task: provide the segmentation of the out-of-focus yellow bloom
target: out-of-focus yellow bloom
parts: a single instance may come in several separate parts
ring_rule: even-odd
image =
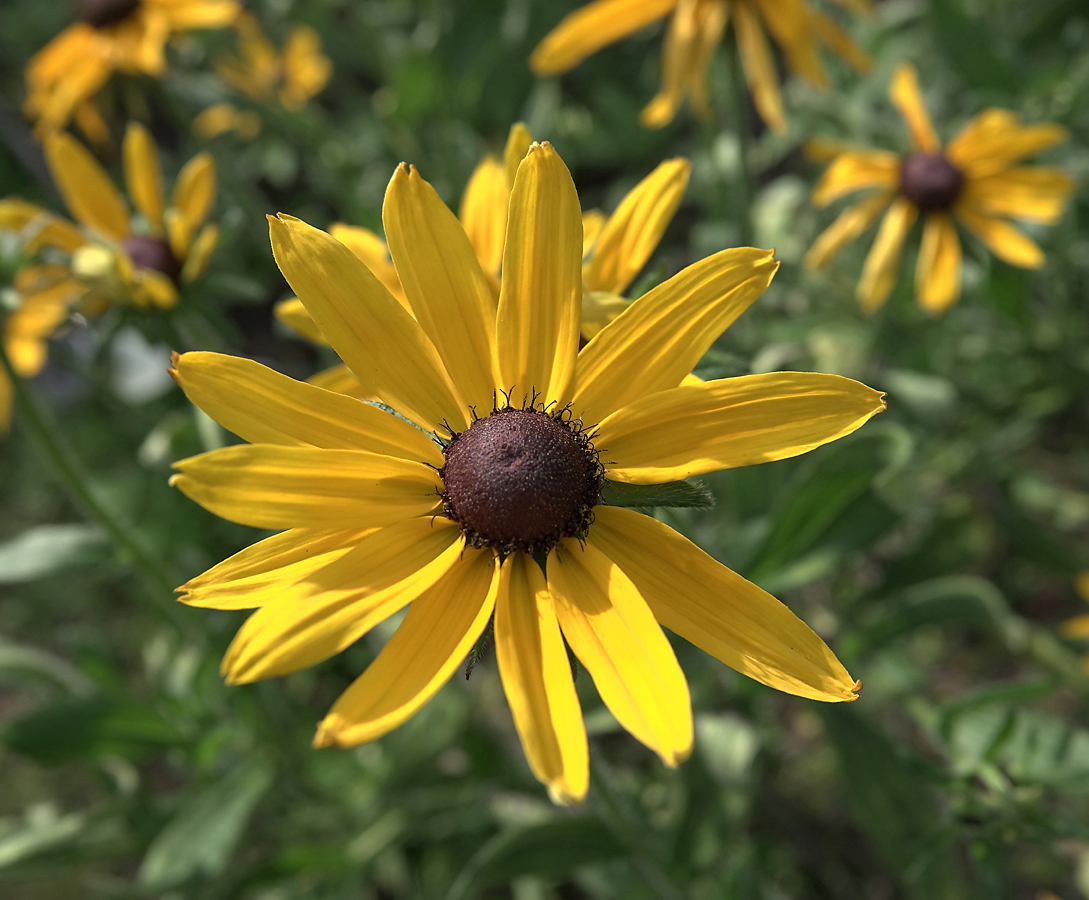
[[[679,206],[687,186],[691,165],[686,159],[678,158],[664,162],[627,194],[610,217],[596,209],[583,213],[583,280],[581,340],[589,340],[627,307],[629,301],[622,296],[652,255]],[[516,123],[510,130],[502,160],[490,153],[477,165],[463,193],[458,217],[496,298],[498,294],[509,204],[515,173],[534,139],[523,123]],[[329,233],[350,248],[406,308],[408,303],[383,238],[369,230],[335,222]],[[275,314],[285,324],[314,343],[328,344],[298,298],[287,299],[276,306]],[[310,382],[359,397],[360,386],[343,365],[315,375]]]
[[[779,46],[791,71],[817,86],[824,86],[829,81],[819,54],[822,43],[860,71],[868,71],[872,63],[845,31],[828,16],[813,9],[807,0],[596,0],[566,17],[537,47],[530,58],[530,66],[537,76],[559,75],[571,69],[597,51],[665,17],[671,16],[662,49],[662,84],[658,94],[643,111],[639,120],[647,128],[659,128],[671,122],[686,95],[699,116],[708,117],[707,76],[711,58],[731,20],[755,108],[768,126],[781,135],[787,130],[775,60],[768,36]],[[868,12],[870,0],[836,0],[839,5],[857,12]]]
[[[866,188],[874,191],[845,211],[819,236],[804,261],[811,270],[824,267],[843,247],[859,236],[885,212],[856,289],[858,300],[868,313],[882,306],[898,279],[900,260],[907,235],[921,212],[925,217],[915,276],[916,299],[921,307],[935,316],[945,312],[960,299],[962,254],[954,218],[999,258],[1021,268],[1039,268],[1045,260],[1041,248],[1005,218],[1050,224],[1060,218],[1075,182],[1059,168],[1019,166],[1017,162],[1066,140],[1067,131],[1050,122],[1025,127],[1015,112],[989,108],[969,121],[943,149],[926,112],[914,68],[904,64],[896,70],[889,94],[910,129],[913,152],[903,157],[890,151],[846,149],[837,153],[813,191],[813,203],[821,208],[844,196]],[[817,156],[841,149],[823,141],[813,148]]]
[[[191,159],[179,172],[169,207],[165,206],[160,159],[153,139],[142,125],[131,123],[123,141],[124,174],[130,198],[140,216],[132,217],[127,203],[106,172],[88,150],[65,132],[53,134],[45,140],[46,162],[69,211],[81,228],[17,197],[0,201],[0,226],[19,232],[32,253],[49,246],[69,255],[68,270],[81,287],[80,310],[94,316],[115,303],[126,303],[141,308],[168,308],[177,304],[179,285],[194,281],[204,273],[218,237],[218,226],[205,222],[215,199],[215,168],[213,158],[205,152]]]
[[[221,28],[229,25],[239,13],[240,7],[236,0],[80,0],[77,7],[79,21],[65,29],[31,59],[26,67],[25,76],[28,93],[24,108],[26,115],[36,121],[35,133],[40,138],[65,127],[73,117],[91,140],[98,142],[109,136],[106,126],[90,101],[115,71],[159,77],[165,72],[165,45],[172,35],[196,29]]]
[[[1089,614],[1077,616],[1063,623],[1061,630],[1064,637],[1076,640],[1083,640],[1089,638]],[[1075,582],[1075,588],[1083,600],[1089,603],[1089,571],[1080,573]],[[1082,667],[1089,675],[1089,654],[1082,658]]]
[[[193,124],[194,131],[202,138],[209,140],[233,131],[242,139],[248,141],[256,137],[261,131],[262,123],[259,115],[251,110],[240,110],[231,103],[221,102],[206,108],[197,115]]]

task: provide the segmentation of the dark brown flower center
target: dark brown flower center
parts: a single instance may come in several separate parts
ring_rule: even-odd
[[[900,179],[902,193],[910,199],[920,209],[926,211],[947,209],[955,202],[961,191],[964,179],[960,171],[941,153],[932,154],[919,152],[911,155],[905,159],[901,166]]]
[[[566,412],[552,413],[536,408],[505,407],[475,421],[468,430],[455,435],[444,451],[445,461],[440,473],[444,483],[444,513],[460,525],[471,547],[492,547],[504,554],[516,551],[534,553],[550,551],[561,538],[583,536],[593,520],[592,507],[600,501],[604,473],[595,450],[579,421],[568,418]]]
[[[97,28],[103,28],[117,24],[127,18],[138,8],[140,0],[78,0],[77,11],[78,18]]]
[[[164,239],[144,236],[128,236],[122,243],[122,247],[137,268],[156,270],[176,281],[180,273],[181,268],[180,264],[173,254],[168,243]]]

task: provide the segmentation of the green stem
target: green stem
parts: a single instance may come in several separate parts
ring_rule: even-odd
[[[135,563],[145,577],[155,598],[155,608],[184,633],[191,637],[200,637],[198,619],[186,615],[173,601],[175,581],[166,570],[135,538],[128,529],[91,491],[75,459],[63,445],[47,417],[14,369],[4,347],[0,341],[0,365],[11,383],[20,418],[34,434],[52,465],[56,474],[77,504],[109,535],[121,552]]]
[[[750,142],[747,121],[747,88],[738,48],[735,42],[727,42],[726,47],[729,60],[732,92],[732,114],[738,140],[738,175],[735,187],[735,212],[741,246],[751,246],[753,239],[751,215],[753,188],[749,170]]]

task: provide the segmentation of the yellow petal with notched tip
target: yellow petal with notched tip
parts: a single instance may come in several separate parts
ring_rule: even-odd
[[[444,460],[435,442],[416,427],[372,405],[292,379],[254,361],[211,352],[188,352],[175,358],[173,374],[189,399],[224,427],[253,444],[265,443],[333,449],[361,450],[441,466]]]
[[[754,13],[743,3],[734,4],[734,24],[741,59],[754,104],[762,119],[776,134],[784,135],[787,130],[775,60],[765,35]]]
[[[133,122],[128,125],[123,142],[122,152],[125,178],[129,195],[136,207],[147,219],[150,232],[153,236],[162,236],[163,192],[160,158],[151,134],[139,123]]]
[[[447,519],[411,519],[368,534],[349,552],[285,589],[280,598],[267,604],[250,616],[236,635],[220,666],[229,683],[241,683],[286,674],[315,664],[346,649],[375,626],[416,599],[456,565],[466,551],[460,530]]]
[[[901,256],[905,240],[917,216],[917,208],[905,197],[900,196],[893,199],[883,219],[877,235],[864,263],[863,271],[856,289],[856,296],[865,311],[872,312],[883,304],[897,281]]]
[[[180,275],[180,280],[184,283],[191,283],[199,279],[205,272],[218,241],[219,229],[213,222],[205,225],[191,245]]]
[[[587,793],[589,772],[587,739],[566,650],[543,573],[535,561],[521,553],[514,553],[504,559],[496,604],[494,629],[497,663],[516,728],[529,764],[535,776],[547,786],[554,802],[568,804],[581,802]]]
[[[686,159],[677,158],[662,163],[626,196],[604,226],[584,277],[585,290],[622,294],[644,266],[657,246],[680,204],[688,183],[691,165]]]
[[[469,549],[439,582],[416,598],[404,619],[377,657],[338,699],[319,726],[313,742],[315,747],[351,747],[382,736],[409,719],[446,683],[476,642],[492,615],[499,580],[498,561],[492,552]]]
[[[530,57],[530,67],[537,76],[546,76],[561,74],[573,68],[590,55],[666,16],[677,6],[678,0],[595,0],[565,17],[541,42]]]
[[[331,532],[317,529],[290,529],[248,547],[176,589],[181,594],[180,601],[192,606],[221,609],[253,609],[281,599],[286,590],[304,580],[314,572],[341,558],[376,529],[339,530]]]
[[[1044,224],[1052,224],[1061,216],[1076,185],[1074,179],[1059,168],[1026,166],[1009,169],[994,175],[967,179],[957,202],[970,205],[985,215],[1002,216]]]
[[[172,200],[172,205],[184,214],[193,228],[199,226],[207,217],[214,203],[216,191],[214,158],[209,153],[203,152],[194,157],[184,165],[175,182]]]
[[[439,428],[445,420],[457,431],[468,425],[467,410],[458,397],[435,348],[414,319],[352,252],[333,237],[291,216],[269,217],[274,256],[283,274],[328,341],[363,384],[375,389],[388,404],[430,431]]]
[[[908,127],[915,149],[927,153],[938,153],[942,148],[928,116],[919,86],[915,69],[908,64],[900,64],[894,73],[889,90],[890,99],[897,108]]]
[[[489,154],[475,169],[467,185],[460,204],[458,217],[483,269],[497,274],[501,264],[510,189],[505,168],[494,155]]]
[[[170,482],[190,498],[223,519],[260,528],[325,527],[359,528],[380,526],[429,512],[437,505],[442,485],[435,471],[420,463],[363,451],[323,449],[262,444],[233,446],[215,450],[172,464],[179,472]]]
[[[858,687],[827,645],[781,602],[719,563],[665,524],[628,509],[598,506],[593,533],[594,543],[623,570],[649,605],[658,622],[732,668],[771,687],[795,695],[828,702],[856,700]]]
[[[491,291],[472,246],[458,219],[413,166],[399,165],[388,186],[383,207],[383,224],[389,248],[410,306],[421,328],[435,346],[463,402],[484,412],[491,410],[496,380],[493,365],[496,308]]]
[[[890,192],[882,192],[869,197],[843,211],[832,224],[819,236],[804,258],[803,265],[810,270],[819,270],[825,266],[849,243],[861,235],[879,216],[888,206],[895,195]]]
[[[957,302],[960,296],[962,255],[960,241],[951,217],[946,213],[930,213],[925,220],[916,268],[916,289],[917,301],[922,308],[933,315],[941,315]]]
[[[496,331],[498,367],[498,390],[514,390],[514,402],[536,390],[544,402],[566,402],[578,347],[582,289],[581,268],[582,244],[582,219],[578,196],[566,165],[548,143],[532,145],[519,168],[510,203]]]
[[[884,151],[848,151],[838,155],[822,175],[812,193],[812,201],[819,209],[848,194],[862,189],[878,187],[889,191],[898,189],[901,160],[897,154]]]
[[[123,240],[129,233],[129,213],[124,200],[106,172],[89,151],[75,139],[64,133],[55,133],[45,139],[44,148],[47,163],[58,190],[71,214],[81,223],[114,240]]]
[[[1038,245],[1015,226],[1001,219],[985,215],[966,204],[959,204],[955,209],[956,218],[995,255],[1011,265],[1023,268],[1032,269],[1040,268],[1045,260],[1044,253]]]
[[[565,539],[548,558],[547,584],[555,603],[556,615],[567,643],[590,674],[604,703],[624,728],[658,754],[666,765],[673,767],[689,756],[692,742],[692,715],[687,683],[667,638],[633,583],[608,556],[597,547],[592,529],[584,547],[574,540]]]
[[[723,469],[756,464],[796,456],[855,431],[871,417],[885,409],[883,394],[858,382],[834,374],[779,372],[716,380],[693,386],[683,386],[646,397],[620,409],[601,422],[595,441],[608,448],[607,474],[610,479],[641,484],[656,484]]]
[[[643,396],[679,385],[719,335],[767,289],[778,267],[772,251],[745,248],[725,250],[696,263],[639,298],[589,342],[578,357],[572,410],[587,423],[596,423],[615,410]]]
[[[534,141],[532,135],[523,122],[516,122],[510,129],[503,156],[503,164],[507,180],[508,192],[513,189],[520,163],[525,157]]]

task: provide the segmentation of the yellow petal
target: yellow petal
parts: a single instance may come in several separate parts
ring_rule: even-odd
[[[584,547],[567,538],[548,557],[548,589],[553,598],[560,627],[571,649],[589,672],[604,703],[624,728],[657,753],[670,768],[687,758],[692,745],[692,715],[687,683],[668,640],[630,578],[595,544],[593,530]]]
[[[237,633],[222,662],[221,670],[230,683],[243,683],[284,674],[311,666],[344,650],[375,626],[413,601],[457,565],[466,551],[460,530],[448,520],[412,519],[372,532],[347,553],[282,590],[281,596],[252,614]]]
[[[135,206],[147,219],[150,232],[153,236],[161,236],[163,232],[162,224],[163,212],[163,191],[160,158],[151,134],[140,123],[130,122],[127,128],[122,147],[125,178],[129,195]]]
[[[307,379],[307,383],[334,392],[344,394],[353,398],[374,401],[378,400],[377,393],[358,380],[345,365],[341,364],[319,372]]]
[[[915,69],[907,63],[898,66],[891,81],[889,97],[899,111],[909,129],[914,149],[927,153],[938,153],[942,148],[931,123],[921,94]]]
[[[784,135],[787,130],[775,61],[770,47],[755,14],[743,3],[736,3],[733,8],[735,17],[734,25],[741,59],[754,104],[761,118],[776,134]]]
[[[702,3],[697,5],[698,21],[698,29],[692,52],[692,58],[687,70],[687,87],[691,104],[694,111],[701,119],[708,120],[713,114],[707,99],[708,87],[708,75],[711,61],[722,40],[729,18],[729,7],[722,3]]]
[[[290,529],[249,546],[176,589],[181,594],[180,601],[192,606],[221,609],[247,609],[258,608],[281,598],[286,589],[299,583],[318,570],[341,558],[376,529],[364,529],[329,531],[314,529]]]
[[[10,431],[11,423],[13,415],[14,401],[13,387],[6,371],[0,370],[0,437],[7,435]]]
[[[138,308],[147,309],[153,308],[164,309],[170,309],[177,305],[179,298],[178,288],[172,278],[158,271],[150,269],[137,269],[131,276],[130,287],[133,297],[133,301]]]
[[[677,386],[719,336],[768,287],[778,267],[771,251],[746,248],[725,250],[692,265],[638,299],[590,341],[578,356],[573,407],[587,423],[596,423],[615,410],[643,396]]]
[[[372,663],[337,700],[319,726],[313,742],[315,747],[349,747],[376,739],[402,724],[419,710],[453,675],[485,628],[494,608],[499,578],[498,561],[491,552],[471,549],[440,581],[415,599],[399,627]]]
[[[592,291],[588,291],[583,294],[581,333],[584,339],[590,340],[608,324],[628,308],[631,301],[614,294]]]
[[[1089,571],[1083,571],[1078,574],[1074,581],[1074,586],[1076,591],[1083,600],[1089,602]]]
[[[191,245],[180,275],[180,280],[187,284],[198,280],[205,272],[218,241],[219,229],[215,223],[207,223]]]
[[[284,45],[282,57],[284,86],[280,94],[281,103],[289,110],[301,109],[306,101],[323,90],[332,76],[333,68],[331,60],[323,53],[320,36],[314,29],[304,25],[296,25],[291,30]]]
[[[211,352],[191,352],[175,357],[173,374],[188,398],[224,427],[249,442],[364,451],[442,466],[444,460],[435,442],[414,426],[375,406],[292,379],[254,361]]]
[[[194,225],[186,214],[176,207],[169,207],[164,214],[164,223],[166,227],[167,239],[172,253],[176,259],[186,259],[191,247]]]
[[[530,68],[540,77],[560,74],[573,68],[586,58],[606,46],[624,38],[665,16],[677,5],[678,0],[595,0],[565,17],[541,42],[530,57]]]
[[[350,528],[378,527],[432,511],[437,505],[442,485],[435,471],[420,463],[362,451],[260,444],[230,446],[173,463],[180,474],[171,477],[171,484],[208,510],[231,521],[260,528],[291,528],[295,527]]]
[[[458,398],[435,348],[401,304],[382,285],[367,267],[339,241],[295,218],[283,215],[269,218],[274,255],[283,274],[329,342],[363,384],[375,387],[382,399],[425,428],[435,431],[445,420],[458,431],[468,425],[467,410]]]
[[[210,140],[232,131],[236,132],[242,140],[251,140],[259,134],[262,124],[260,117],[252,111],[242,111],[230,103],[222,102],[211,105],[200,112],[195,118],[192,126],[195,133],[205,140]]]
[[[175,182],[172,200],[172,205],[183,213],[193,228],[199,226],[206,218],[210,212],[215,200],[216,187],[215,182],[215,163],[211,154],[204,152],[194,157],[183,166]]]
[[[599,210],[595,209],[583,212],[583,259],[587,257],[594,248],[606,221],[606,216]]]
[[[585,290],[622,294],[650,258],[680,204],[688,183],[691,165],[686,159],[676,158],[662,163],[627,195],[604,226],[584,279]]]
[[[538,564],[521,553],[513,553],[504,560],[496,605],[494,630],[497,662],[510,709],[528,762],[535,776],[547,786],[554,802],[563,804],[580,803],[588,790],[589,769],[586,733],[565,647],[544,577]]]
[[[404,307],[408,309],[408,303],[397,272],[390,258],[388,248],[384,239],[374,232],[365,228],[338,223],[332,223],[329,233],[353,252]]]
[[[760,12],[765,26],[775,42],[779,44],[789,70],[805,79],[811,84],[820,87],[827,87],[828,77],[819,55],[813,14],[804,0],[756,0],[755,6]]]
[[[825,14],[814,11],[809,15],[814,28],[824,42],[831,50],[842,58],[857,71],[864,74],[870,72],[873,67],[873,61],[855,42],[847,32]]]
[[[881,192],[871,196],[843,211],[837,218],[817,239],[804,258],[803,264],[811,270],[819,270],[825,266],[849,243],[861,235],[889,205],[894,195],[890,192]]]
[[[103,168],[84,146],[65,133],[56,133],[46,139],[44,145],[45,157],[56,186],[73,217],[83,224],[110,238],[120,240],[129,235],[129,213],[124,200]]]
[[[1062,636],[1068,639],[1079,640],[1089,637],[1089,615],[1081,615],[1068,620],[1064,622],[1060,625],[1060,632]]]
[[[997,173],[1026,157],[1037,154],[1069,139],[1069,132],[1062,126],[1051,123],[1042,123],[1025,127],[1016,113],[999,109],[988,109],[968,122],[950,142],[945,155],[969,178],[983,177]]]
[[[519,168],[510,203],[496,331],[499,380],[495,386],[500,390],[513,390],[516,400],[536,390],[544,402],[566,402],[578,347],[582,283],[581,275],[582,223],[579,200],[568,169],[554,149],[548,144],[533,144]]]
[[[534,141],[532,135],[523,122],[516,122],[510,129],[503,156],[503,164],[507,179],[508,192],[513,189],[519,167]]]
[[[676,10],[670,20],[662,45],[661,85],[658,93],[640,113],[640,125],[654,129],[663,127],[674,118],[692,78],[692,67],[697,60],[700,31],[699,12],[701,5],[693,0],[681,0],[676,6]]]
[[[1040,268],[1045,260],[1044,253],[1035,242],[1013,225],[1001,219],[985,215],[977,211],[970,204],[958,204],[954,211],[957,219],[989,249],[993,254],[1011,265],[1023,268],[1034,269]]]
[[[276,318],[297,334],[320,346],[330,346],[300,300],[296,296],[275,304],[273,312]]]
[[[78,104],[75,108],[73,116],[76,123],[87,139],[92,144],[99,147],[104,147],[109,143],[110,135],[110,129],[102,115],[92,100],[88,100]]]
[[[871,417],[885,409],[883,394],[858,382],[834,374],[779,372],[724,379],[663,391],[627,405],[601,422],[596,440],[608,449],[607,475],[614,480],[643,484],[658,484],[721,469],[757,464],[796,456],[855,431]]]
[[[170,27],[176,31],[184,31],[198,29],[222,28],[231,25],[239,15],[241,7],[235,0],[184,0],[172,2],[167,1],[158,5],[167,14]]]
[[[658,622],[732,668],[775,689],[811,699],[834,702],[855,700],[858,687],[828,646],[781,602],[719,563],[668,526],[649,517],[625,508],[598,507],[593,532],[594,543],[621,568],[646,600]]]
[[[887,190],[898,189],[901,161],[899,155],[884,151],[848,151],[838,155],[824,172],[813,191],[812,201],[819,209],[848,194],[862,189],[878,187]]]
[[[962,256],[960,242],[951,218],[947,213],[938,212],[927,215],[924,225],[916,269],[916,293],[918,302],[923,309],[933,315],[941,315],[957,302],[960,297]]]
[[[994,175],[967,179],[960,196],[960,202],[970,204],[986,215],[1007,217],[1045,224],[1052,224],[1061,216],[1076,185],[1074,179],[1061,169],[1050,167],[1030,167],[1026,166],[1006,170]]]
[[[856,290],[856,295],[865,312],[872,312],[883,304],[898,280],[900,260],[905,240],[917,216],[917,208],[905,197],[899,196],[892,201],[883,219],[877,235],[865,261],[862,274]]]
[[[505,169],[494,155],[489,154],[475,169],[465,189],[459,209],[459,219],[482,267],[489,272],[498,273],[502,259],[502,252],[510,190]]]
[[[393,260],[410,306],[425,334],[430,338],[452,379],[463,402],[484,412],[492,408],[496,380],[493,365],[496,309],[492,294],[468,237],[457,218],[413,166],[399,165],[388,186],[383,207],[383,225]]]
[[[88,241],[76,226],[36,205],[14,197],[10,197],[0,200],[0,227],[18,232],[20,241],[25,243],[25,248],[28,253],[35,253],[44,246],[54,247],[70,254]]]

